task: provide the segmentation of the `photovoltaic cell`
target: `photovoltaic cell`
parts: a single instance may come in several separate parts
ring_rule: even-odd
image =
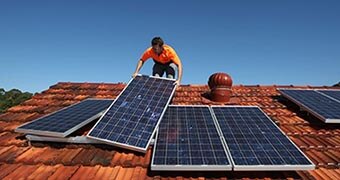
[[[226,151],[222,143],[221,138],[217,130],[209,108],[208,106],[174,106],[170,105],[163,117],[158,129],[155,146],[154,145],[153,157],[151,165],[151,170],[175,170],[179,171],[184,170],[197,170],[201,171],[214,170],[231,170],[231,164],[226,153]]]
[[[327,123],[340,123],[340,103],[336,100],[330,98],[321,93],[313,90],[290,89],[279,89],[280,92],[286,97],[297,104],[305,109],[314,115]],[[329,94],[331,93],[327,92],[325,92]],[[334,95],[333,92],[332,95]]]
[[[148,146],[164,112],[172,97],[175,90],[175,80],[145,76],[136,76],[126,87],[115,101],[92,129],[88,135],[88,137],[96,139],[111,144],[125,148],[142,152],[146,152]]]
[[[88,99],[81,102],[62,109],[58,111],[37,119],[31,122],[26,123],[22,125],[15,130],[17,132],[29,134],[42,135],[52,136],[59,137],[64,137],[70,134],[85,125],[97,118],[99,118],[102,113],[109,107],[113,100],[103,99]]]
[[[317,90],[317,91],[322,93],[326,95],[339,101],[340,101],[340,90]]]
[[[250,170],[302,170],[313,169],[314,165],[279,129],[258,107],[232,106],[213,106],[212,108],[222,133],[231,156],[235,171]]]

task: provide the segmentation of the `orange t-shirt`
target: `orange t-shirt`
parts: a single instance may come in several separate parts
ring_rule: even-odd
[[[180,61],[180,60],[177,54],[173,48],[168,45],[163,45],[163,49],[162,53],[158,56],[152,49],[152,47],[148,48],[143,54],[140,59],[141,60],[144,62],[150,58],[152,58],[156,61],[162,64],[165,64],[171,62],[171,61],[177,65],[179,65]]]

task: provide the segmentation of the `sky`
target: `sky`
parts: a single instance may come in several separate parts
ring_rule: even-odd
[[[175,49],[183,64],[183,76],[181,84],[206,84],[210,75],[217,72],[225,72],[232,76],[233,84],[256,85],[330,85],[340,82],[340,0],[211,0],[207,1],[191,0],[149,1],[132,1],[46,0],[0,0],[0,87],[9,90],[13,88],[31,92],[40,92],[59,82],[100,82],[113,83],[129,81],[143,52],[150,46],[151,39],[156,36],[162,37],[166,43]],[[141,74],[151,75],[153,62],[150,58],[142,67]]]

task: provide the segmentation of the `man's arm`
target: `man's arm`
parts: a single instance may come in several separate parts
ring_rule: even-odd
[[[178,56],[176,52],[172,47],[168,46],[170,50],[171,54],[171,58],[170,56],[171,61],[177,65],[178,71],[178,78],[175,83],[178,85],[180,85],[180,83],[182,79],[182,65],[181,61]]]
[[[178,63],[178,78],[176,82],[177,86],[178,84],[179,86],[182,79],[182,64],[180,60]]]
[[[132,76],[132,78],[135,78],[139,72],[144,63],[144,61],[140,60],[139,60],[137,64],[136,70],[135,71]]]

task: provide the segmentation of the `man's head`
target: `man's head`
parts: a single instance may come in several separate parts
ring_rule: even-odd
[[[154,37],[151,42],[153,51],[158,54],[159,54],[163,51],[163,47],[164,41],[159,37]]]

